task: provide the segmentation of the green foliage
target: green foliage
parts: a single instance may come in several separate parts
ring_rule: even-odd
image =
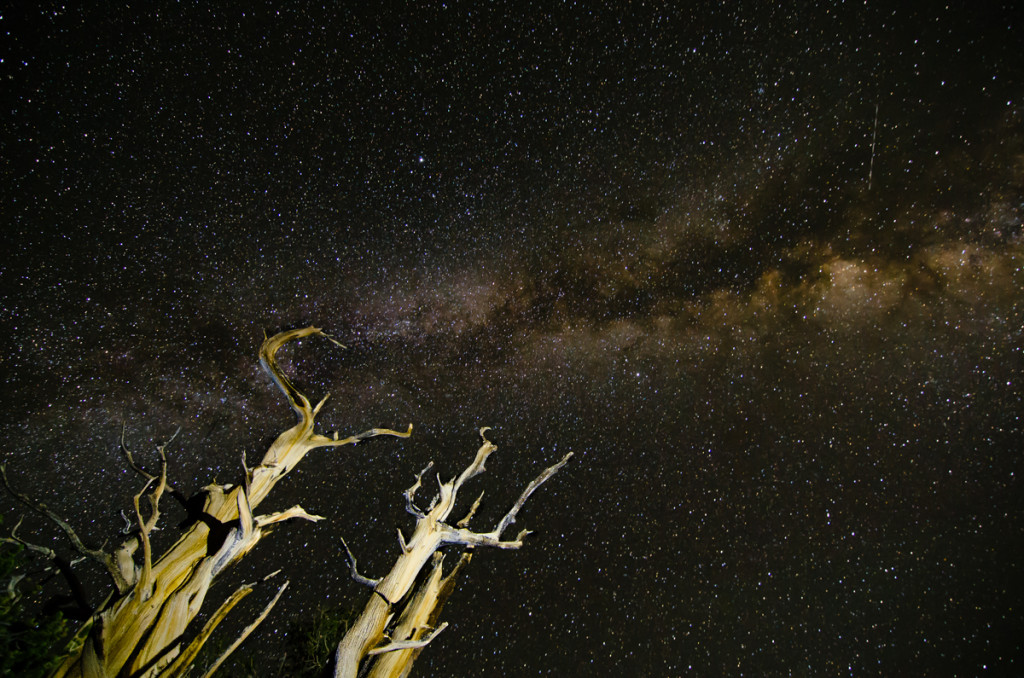
[[[24,567],[22,547],[12,547],[7,544],[0,544],[0,634],[0,676],[16,676],[20,678],[34,678],[46,675],[54,668],[63,656],[62,650],[68,640],[69,632],[66,622],[60,614],[48,617],[32,617],[27,615],[22,604],[22,595],[17,591],[18,577],[17,572]]]
[[[291,661],[286,662],[287,675],[305,678],[319,678],[332,660],[337,645],[348,629],[359,610],[350,607],[339,606],[331,608],[319,608],[311,616],[294,622],[288,636],[288,656]]]

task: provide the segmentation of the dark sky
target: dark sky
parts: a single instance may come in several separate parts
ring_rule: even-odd
[[[537,531],[519,552],[479,552],[444,615],[452,625],[420,659],[419,675],[937,675],[1018,674],[1022,624],[1024,283],[1024,23],[1009,3],[677,3],[417,3],[325,9],[313,4],[156,2],[131,4],[21,3],[0,13],[0,208],[5,248],[0,271],[1,450],[16,484],[43,495],[95,544],[114,539],[141,479],[127,472],[118,451],[121,424],[141,460],[174,432],[172,478],[183,490],[240,478],[239,453],[255,460],[293,418],[256,363],[263,333],[316,323],[349,347],[309,339],[285,350],[282,361],[313,398],[331,392],[320,428],[345,432],[415,423],[414,437],[312,453],[262,508],[276,511],[297,502],[331,520],[279,528],[234,575],[252,580],[282,565],[293,586],[246,650],[268,656],[283,646],[293,619],[321,605],[361,603],[367,594],[349,578],[338,537],[352,544],[366,575],[383,575],[397,552],[395,526],[410,527],[401,494],[429,459],[449,478],[472,459],[483,425],[500,448],[469,492],[488,490],[476,527],[488,530],[531,478],[570,449],[576,458],[531,499],[517,524]],[[67,551],[53,530],[35,520],[24,533]],[[7,527],[20,511],[6,495],[0,502]],[[244,625],[271,594],[234,615]]]

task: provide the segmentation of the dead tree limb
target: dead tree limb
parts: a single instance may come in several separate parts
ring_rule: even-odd
[[[154,558],[150,537],[160,517],[160,499],[168,488],[164,445],[160,447],[160,470],[156,475],[143,471],[125,445],[129,465],[146,479],[146,484],[134,498],[136,533],[112,554],[86,547],[69,524],[43,505],[12,489],[1,466],[4,483],[17,499],[59,525],[77,550],[102,563],[114,580],[116,590],[83,627],[73,642],[71,652],[53,676],[103,678],[125,675],[141,678],[179,675],[187,669],[198,647],[180,647],[187,627],[199,611],[214,579],[256,545],[269,525],[294,518],[320,520],[298,506],[270,515],[254,515],[254,510],[309,451],[322,447],[338,447],[381,435],[409,437],[412,426],[405,432],[377,428],[346,438],[317,434],[314,429],[315,418],[327,397],[314,406],[290,381],[277,364],[277,351],[289,341],[323,333],[313,326],[279,333],[265,340],[260,351],[261,364],[275,384],[281,389],[298,418],[297,424],[279,435],[256,468],[247,469],[244,485],[212,484],[204,487],[203,519],[193,522],[185,533],[160,558]],[[199,636],[204,640],[243,593],[239,590],[217,612]],[[210,553],[211,525],[226,526],[228,533],[214,553]],[[134,559],[141,545],[141,564]]]
[[[417,517],[413,536],[407,541],[399,530],[400,554],[390,572],[375,584],[373,594],[360,615],[340,642],[335,653],[335,678],[356,678],[365,659],[373,655],[382,655],[369,669],[368,677],[407,675],[416,652],[433,639],[444,626],[428,627],[427,623],[442,598],[441,558],[434,553],[445,544],[460,544],[468,547],[487,546],[509,549],[518,549],[529,530],[522,530],[514,540],[502,540],[502,533],[511,524],[530,495],[565,464],[573,453],[567,454],[556,464],[546,469],[527,488],[492,532],[478,533],[468,529],[468,519],[480,504],[477,499],[466,518],[453,527],[445,522],[454,508],[458,492],[466,481],[484,471],[486,459],[497,447],[485,437],[487,428],[479,430],[483,442],[473,462],[456,478],[442,484],[438,476],[439,489],[427,510],[418,509],[414,502],[416,492],[421,486],[423,471],[418,474],[415,484],[405,492],[407,511]],[[387,634],[398,605],[407,597],[428,560],[434,557],[434,569],[407,603],[397,626]],[[362,583],[372,581],[360,575],[357,579]],[[354,559],[349,551],[352,569],[355,574]]]
[[[128,539],[114,552],[87,548],[69,524],[44,505],[13,489],[1,464],[2,481],[18,500],[58,524],[78,552],[100,562],[114,579],[115,591],[97,608],[72,641],[66,658],[53,675],[59,678],[167,677],[186,674],[201,648],[229,611],[253,589],[243,585],[219,606],[201,631],[186,645],[186,630],[200,610],[215,578],[256,546],[270,525],[292,519],[321,520],[297,505],[278,513],[256,515],[256,509],[275,487],[313,448],[351,445],[375,436],[409,437],[412,426],[405,432],[375,428],[342,439],[336,432],[328,436],[315,432],[315,418],[326,401],[326,396],[314,406],[292,383],[277,364],[277,352],[290,341],[323,333],[314,326],[280,333],[265,340],[260,351],[260,364],[285,396],[299,421],[277,437],[257,466],[250,468],[242,455],[243,484],[210,484],[188,501],[168,482],[166,443],[158,447],[160,467],[156,474],[141,468],[122,437],[122,447],[129,466],[146,480],[133,499],[134,523],[126,516]],[[472,556],[465,552],[453,572],[444,577],[440,547],[449,544],[518,549],[529,531],[524,529],[513,539],[502,538],[529,497],[570,459],[571,452],[532,481],[492,531],[479,533],[467,526],[482,500],[479,496],[463,519],[451,525],[447,523],[461,487],[484,470],[486,459],[496,448],[480,430],[483,442],[471,464],[457,477],[443,484],[438,476],[439,490],[425,510],[415,506],[415,496],[430,465],[417,475],[415,484],[404,493],[407,511],[416,518],[416,526],[409,541],[399,530],[400,555],[390,573],[378,580],[359,575],[354,556],[345,544],[354,579],[374,589],[368,604],[335,650],[336,676],[354,678],[364,661],[370,677],[406,677],[416,657],[447,625],[438,621],[441,608],[453,590],[456,575]],[[158,558],[150,538],[161,518],[160,501],[166,493],[183,503],[190,517],[183,535]],[[287,580],[260,615],[212,666],[207,676],[262,622],[288,586]],[[60,563],[54,551],[29,545],[14,533],[8,538]],[[412,593],[428,560],[433,560],[433,568]]]

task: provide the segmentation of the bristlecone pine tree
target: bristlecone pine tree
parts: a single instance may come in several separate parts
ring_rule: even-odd
[[[160,464],[156,474],[144,471],[121,440],[127,463],[146,480],[134,500],[134,533],[113,552],[87,548],[67,521],[37,501],[13,489],[1,464],[2,479],[15,498],[60,526],[78,552],[99,562],[112,577],[114,590],[91,615],[68,646],[68,654],[52,675],[91,678],[179,676],[189,670],[205,642],[232,608],[254,589],[252,585],[239,586],[215,611],[186,644],[187,629],[200,610],[214,580],[258,544],[267,526],[291,519],[321,520],[297,505],[278,513],[255,515],[255,510],[271,491],[313,448],[346,446],[377,435],[409,437],[412,425],[405,432],[375,428],[346,438],[316,434],[313,423],[327,396],[314,405],[285,377],[276,360],[278,350],[289,341],[323,333],[314,326],[282,332],[263,341],[259,361],[298,415],[298,423],[278,436],[257,467],[248,468],[243,457],[243,484],[209,484],[200,491],[201,508],[180,538],[163,554],[155,558],[149,538],[160,520],[160,500],[168,493],[184,503],[184,496],[168,483],[166,443],[158,448]],[[447,522],[463,483],[483,471],[486,458],[497,448],[485,438],[486,427],[480,431],[483,442],[473,462],[456,478],[442,484],[426,510],[413,503],[425,469],[405,494],[406,509],[417,519],[413,534],[407,541],[399,531],[400,554],[390,572],[379,580],[359,575],[354,557],[349,550],[351,576],[374,589],[364,609],[337,645],[334,676],[354,678],[361,669],[369,676],[407,676],[418,653],[447,625],[437,623],[442,605],[454,588],[455,575],[471,557],[467,551],[449,576],[443,576],[441,546],[520,548],[526,529],[510,540],[501,539],[529,496],[568,461],[571,452],[539,475],[491,532],[471,532],[467,524],[480,503],[479,497],[462,520],[451,526]],[[235,639],[205,673],[210,676],[268,615],[289,584],[286,580],[260,615]],[[2,537],[54,561],[75,585],[70,568],[50,549],[34,545],[16,535],[17,526],[10,537]],[[429,561],[433,562],[428,574],[419,576]]]

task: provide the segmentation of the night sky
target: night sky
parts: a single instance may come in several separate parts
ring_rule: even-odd
[[[183,491],[241,479],[240,453],[253,463],[294,417],[256,362],[263,334],[315,323],[349,348],[310,338],[282,350],[282,364],[314,400],[330,392],[320,431],[415,426],[414,436],[313,452],[260,508],[265,513],[298,503],[330,520],[283,526],[231,575],[249,581],[283,566],[292,587],[244,650],[272,667],[296,619],[319,606],[363,604],[368,591],[351,581],[338,537],[347,539],[367,576],[383,576],[398,551],[395,527],[412,528],[401,494],[430,459],[447,479],[471,461],[484,425],[499,448],[464,499],[488,492],[473,526],[489,530],[531,478],[572,449],[575,458],[528,502],[516,526],[536,530],[521,551],[478,551],[443,616],[451,624],[416,664],[423,676],[926,675],[1019,675],[1024,613],[1024,421],[1024,60],[1015,3],[677,3],[397,3],[277,4],[154,1],[142,3],[22,3],[0,11],[0,329],[3,333],[0,450],[15,484],[44,497],[95,545],[119,539],[120,515],[142,483],[119,456],[121,426],[140,463],[153,465],[155,446],[182,428],[170,448],[172,482]],[[30,518],[22,535],[70,553],[51,526]],[[275,591],[266,587],[231,614],[241,627]],[[24,511],[3,495],[4,530]],[[182,513],[167,502],[167,543]]]

